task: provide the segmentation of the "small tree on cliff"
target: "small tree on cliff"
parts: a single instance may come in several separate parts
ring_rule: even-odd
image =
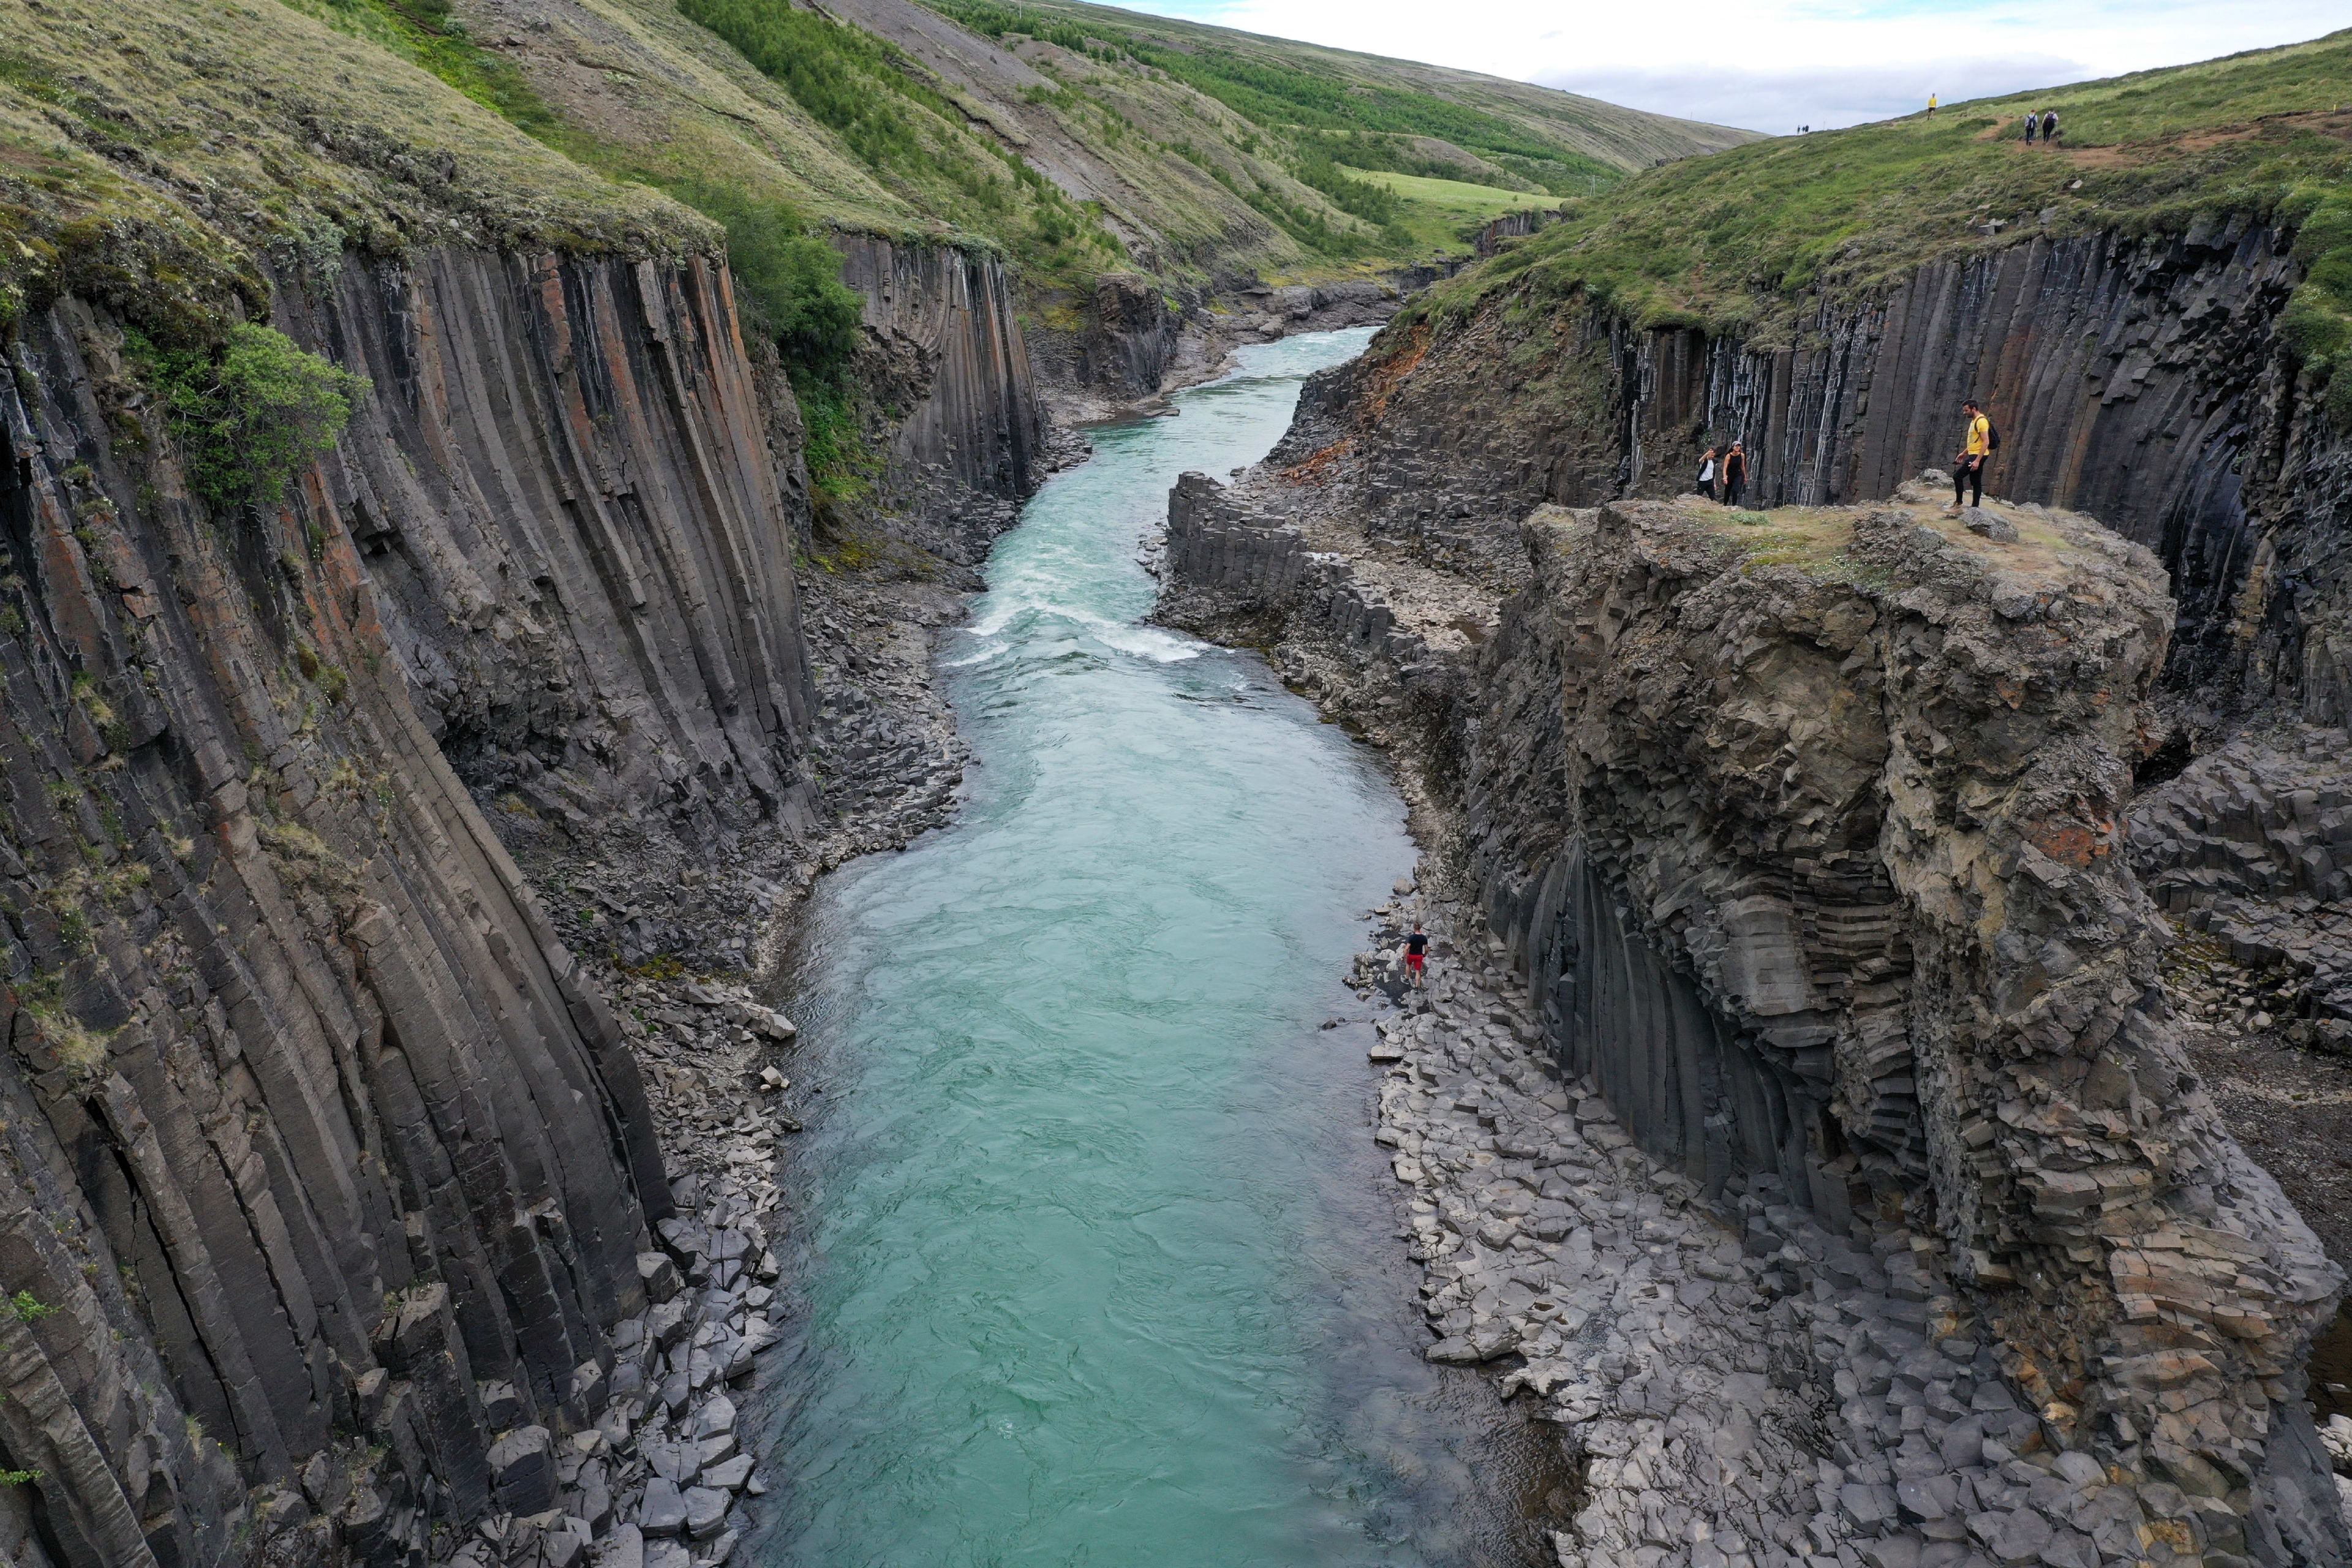
[[[217,357],[199,351],[146,349],[155,379],[165,396],[173,435],[180,445],[193,489],[216,505],[276,504],[292,475],[332,448],[351,416],[354,403],[372,388],[369,381],[302,349],[279,331],[247,321],[233,328]]]

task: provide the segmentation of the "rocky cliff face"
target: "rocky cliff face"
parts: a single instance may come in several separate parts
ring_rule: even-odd
[[[845,253],[844,281],[866,296],[866,324],[876,346],[860,368],[870,395],[889,406],[892,428],[879,489],[885,509],[918,519],[927,531],[922,542],[966,566],[978,565],[996,534],[1013,520],[1009,503],[1024,499],[1043,475],[1047,422],[1002,262],[943,246],[903,245],[872,235],[843,235],[836,241]]]
[[[2299,697],[2326,722],[2342,722],[2347,682],[2338,672],[2346,574],[2338,555],[2348,488],[2344,442],[2300,389],[2275,321],[2299,275],[2281,233],[2241,220],[2211,222],[2170,237],[2038,239],[1923,268],[1883,298],[1814,300],[1787,342],[1635,329],[1611,312],[1499,291],[1465,322],[1415,323],[1409,336],[1311,387],[1288,457],[1326,450],[1373,528],[1456,570],[1508,583],[1517,570],[1515,525],[1529,506],[1686,492],[1706,444],[1741,438],[1754,459],[1748,501],[1763,507],[1883,498],[1908,475],[1951,460],[1963,396],[1982,398],[2004,437],[1988,477],[2001,494],[2085,510],[2157,552],[2172,575],[2182,624],[2171,657],[2183,682],[2223,680],[2251,700]]]
[[[583,829],[613,818],[644,822],[704,843],[772,818],[805,827],[815,793],[799,759],[812,716],[786,518],[722,268],[698,259],[678,267],[432,253],[410,268],[348,266],[321,295],[281,290],[278,320],[374,383],[336,458],[298,503],[301,527],[349,535],[371,585],[389,650],[410,677],[425,726],[474,790],[515,795],[541,815]]]
[[[68,299],[22,321],[16,376],[0,386],[5,845],[6,1202],[0,1272],[18,1308],[0,1317],[0,1449],[40,1481],[0,1492],[0,1534],[19,1563],[219,1563],[273,1542],[288,1560],[414,1561],[431,1529],[553,1495],[548,1454],[490,1453],[495,1430],[593,1424],[617,1367],[608,1331],[644,1308],[648,1226],[671,1208],[635,1058],[476,804],[476,790],[574,824],[632,823],[697,839],[804,821],[814,796],[799,761],[809,715],[786,526],[720,268],[440,253],[402,268],[350,263],[328,288],[282,295],[280,323],[374,379],[342,446],[277,507],[208,514],[189,500],[153,398],[121,357],[120,328]]]
[[[1285,673],[1402,751],[1423,784],[1458,777],[1459,862],[1567,1075],[1590,1078],[1641,1146],[1716,1194],[1789,1194],[1831,1231],[1907,1228],[1930,1323],[1995,1345],[2006,1383],[2040,1421],[2026,1448],[2084,1455],[2139,1489],[2010,1525],[1997,1476],[1967,1502],[1920,1492],[1874,1514],[1866,1482],[1968,1470],[1937,1433],[1838,1389],[1865,1486],[1840,1515],[1890,1562],[1943,1562],[1937,1542],[1972,1540],[1990,1549],[2084,1534],[2095,1561],[2225,1551],[2269,1563],[2333,1563],[2349,1549],[2305,1405],[2302,1359],[2341,1281],[2275,1184],[2228,1136],[2187,1061],[2157,967],[2164,930],[2124,861],[2120,820],[2174,612],[2154,557],[2078,517],[2011,507],[2021,538],[1998,544],[1933,516],[1926,490],[1876,511],[1786,509],[1748,528],[1718,509],[1639,502],[1535,514],[1520,582],[1485,636],[1476,586],[1360,538],[1343,553],[1345,496],[1263,479],[1239,499],[1192,477],[1171,504],[1171,610],[1192,624],[1269,644]],[[2147,1529],[2115,1532],[2091,1516],[2110,1504]],[[1432,757],[1430,736],[1449,733],[1457,755]]]

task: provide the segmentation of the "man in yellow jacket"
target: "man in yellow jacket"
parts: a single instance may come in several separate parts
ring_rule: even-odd
[[[1991,451],[1991,426],[1978,402],[1972,398],[1965,401],[1963,406],[1967,427],[1964,450],[1957,458],[1954,475],[1955,499],[1951,510],[1956,512],[1964,505],[1964,492],[1973,488],[1974,504],[1981,506],[1984,465]]]

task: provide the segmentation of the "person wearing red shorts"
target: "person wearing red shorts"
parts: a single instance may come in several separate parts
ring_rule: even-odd
[[[1423,983],[1426,948],[1428,940],[1417,921],[1405,944],[1405,960],[1411,982],[1415,988],[1421,988]]]

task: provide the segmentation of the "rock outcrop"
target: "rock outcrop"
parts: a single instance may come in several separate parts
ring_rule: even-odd
[[[850,234],[835,237],[845,255],[844,281],[866,296],[865,323],[874,343],[861,367],[868,395],[889,405],[891,427],[877,490],[885,510],[914,522],[917,542],[968,567],[976,566],[1044,473],[1047,426],[1004,265],[996,258],[944,246],[899,244],[879,237]]]
[[[800,758],[813,717],[787,525],[722,266],[697,258],[680,266],[436,253],[408,267],[348,265],[323,294],[280,290],[278,321],[373,382],[338,454],[298,502],[300,528],[350,538],[392,656],[406,672],[425,727],[475,791],[514,795],[541,815],[583,831],[618,817],[707,843],[766,820],[808,826],[816,794]]]
[[[1702,503],[1616,502],[1588,512],[1539,510],[1525,527],[1520,587],[1483,641],[1433,647],[1450,605],[1376,536],[1341,555],[1342,528],[1313,521],[1348,504],[1344,490],[1282,507],[1275,478],[1234,499],[1190,478],[1171,504],[1171,605],[1222,630],[1253,628],[1286,670],[1334,662],[1344,674],[1306,684],[1401,750],[1426,785],[1457,777],[1461,868],[1565,1074],[1593,1083],[1638,1144],[1718,1200],[1793,1202],[1832,1237],[1870,1225],[1908,1227],[1932,1306],[1993,1345],[2007,1389],[2038,1422],[2026,1448],[2081,1455],[2139,1487],[2158,1549],[2319,1564],[2349,1550],[2304,1397],[2302,1361],[2342,1281],[2273,1181],[2237,1149],[2188,1068],[2156,967],[2167,933],[2126,864],[2120,822],[2175,611],[2155,558],[2079,517],[2001,505],[2020,539],[1998,543],[1917,505],[1739,514]],[[1863,1523],[1905,1562],[1929,1562],[1944,1517],[1894,1506]],[[1857,1426],[1894,1479],[1917,1472],[1901,1426]],[[1434,766],[1426,735],[1450,731],[1457,755]],[[2202,1514],[2170,1507],[2175,1495],[2213,1500]]]
[[[0,386],[6,831],[5,1138],[0,1450],[39,1480],[0,1494],[0,1531],[20,1563],[212,1563],[266,1549],[288,1561],[414,1562],[431,1533],[545,1490],[516,1431],[560,1439],[594,1425],[616,1365],[609,1331],[645,1308],[644,1256],[672,1203],[635,1057],[476,803],[488,790],[534,814],[700,837],[804,823],[816,797],[800,761],[810,715],[786,524],[719,267],[439,253],[398,268],[352,260],[329,288],[281,293],[280,323],[375,383],[335,456],[300,477],[282,504],[206,510],[190,499],[160,405],[124,355],[119,325],[68,298],[22,321],[17,376]]]
[[[2238,218],[2203,223],[2173,237],[2037,239],[1921,268],[1884,296],[1809,299],[1794,338],[1754,342],[1678,329],[1640,330],[1610,310],[1496,289],[1466,321],[1416,322],[1360,363],[1326,373],[1307,388],[1286,458],[1331,450],[1330,478],[1347,487],[1372,531],[1407,542],[1454,570],[1507,579],[1517,571],[1516,526],[1529,507],[1686,492],[1708,443],[1743,439],[1752,458],[1750,503],[1816,505],[1877,499],[1957,449],[1960,398],[1984,399],[2003,436],[1988,477],[2003,495],[2084,510],[2158,553],[2172,577],[2181,624],[2171,655],[2176,677],[2236,701],[2300,700],[2315,722],[2345,722],[2352,595],[2339,545],[2352,496],[2352,455],[2298,378],[2277,319],[2300,275],[2281,231]]]

